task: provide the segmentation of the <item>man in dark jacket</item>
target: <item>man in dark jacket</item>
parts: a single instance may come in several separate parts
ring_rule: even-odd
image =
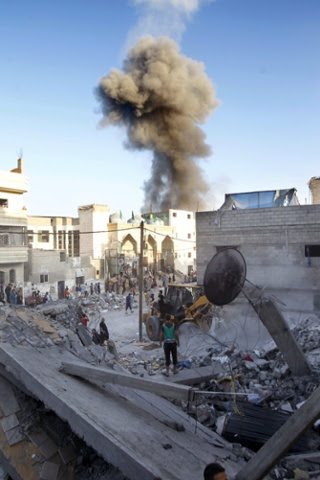
[[[108,340],[109,340],[109,334],[107,326],[105,323],[105,319],[103,317],[100,322],[100,336],[103,341]]]

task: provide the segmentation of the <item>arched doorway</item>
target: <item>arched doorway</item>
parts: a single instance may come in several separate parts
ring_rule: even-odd
[[[127,234],[124,238],[121,243],[120,257],[119,262],[119,271],[125,273],[129,275],[137,276],[138,262],[138,246],[137,242],[131,234]]]
[[[162,253],[160,263],[161,261],[161,265],[160,269],[165,271],[169,269],[171,272],[174,268],[174,244],[172,239],[168,236],[166,236],[161,245],[162,249]]]
[[[148,270],[152,271],[153,275],[157,269],[157,245],[156,241],[153,237],[153,236],[149,234],[147,238],[147,246],[148,266]]]

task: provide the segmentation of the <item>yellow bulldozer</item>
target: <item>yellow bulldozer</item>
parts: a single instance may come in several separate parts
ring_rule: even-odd
[[[160,337],[160,332],[165,314],[170,314],[172,320],[177,327],[187,322],[191,322],[197,325],[203,332],[208,332],[212,323],[212,305],[203,293],[202,287],[191,284],[169,284],[167,293],[165,297],[165,301],[164,308],[161,315],[159,304],[157,300],[150,304],[148,314],[145,315],[146,332],[149,339],[153,341],[158,341]]]

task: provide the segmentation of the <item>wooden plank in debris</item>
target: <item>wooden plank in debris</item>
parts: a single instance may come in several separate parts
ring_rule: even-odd
[[[83,378],[92,383],[99,382],[104,382],[128,387],[153,393],[166,397],[179,400],[189,401],[193,400],[193,395],[194,391],[189,387],[182,385],[176,385],[163,382],[159,382],[114,371],[110,369],[88,365],[76,362],[63,362],[60,370],[65,373]]]
[[[320,387],[317,388],[299,410],[296,411],[289,419],[268,441],[236,476],[234,480],[262,480],[265,476],[277,462],[290,448],[303,433],[306,430],[320,417]]]
[[[253,306],[262,322],[272,337],[282,354],[290,369],[294,375],[301,376],[310,374],[312,369],[310,365],[293,335],[284,317],[273,300],[269,299],[267,300],[263,300]]]

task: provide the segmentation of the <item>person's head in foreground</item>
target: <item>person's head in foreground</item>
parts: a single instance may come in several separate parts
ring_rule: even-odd
[[[204,476],[204,480],[227,480],[227,478],[225,470],[220,464],[216,463],[209,463],[205,468],[203,474]]]

